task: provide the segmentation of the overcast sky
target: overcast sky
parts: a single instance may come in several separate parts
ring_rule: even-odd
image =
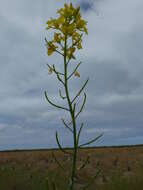
[[[88,27],[89,35],[83,38],[83,48],[77,55],[77,59],[83,61],[80,70],[81,77],[72,82],[72,92],[76,92],[77,90],[87,77],[91,78],[86,88],[87,100],[85,108],[81,116],[79,121],[84,121],[85,128],[82,134],[81,143],[87,139],[92,138],[104,131],[104,135],[95,145],[112,145],[139,144],[143,143],[143,34],[143,0],[85,0],[78,1],[73,0],[75,6],[80,3],[83,18],[88,21]],[[47,56],[45,45],[44,38],[49,36],[45,29],[47,20],[51,17],[56,17],[56,10],[64,5],[64,2],[69,2],[71,1],[47,0],[23,0],[0,0],[0,50],[0,62],[1,66],[0,73],[0,150],[9,149],[34,148],[45,148],[56,147],[55,136],[55,130],[59,131],[61,143],[65,146],[72,146],[72,140],[71,135],[63,127],[60,118],[66,114],[50,106],[46,101],[44,97],[44,90],[47,90],[52,99],[58,103],[62,103],[58,94],[58,86],[54,76],[48,75],[47,63],[62,65],[62,59],[55,55],[51,57]]]

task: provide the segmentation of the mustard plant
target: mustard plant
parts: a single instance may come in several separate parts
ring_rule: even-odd
[[[69,80],[73,77],[79,78],[80,76],[78,69],[81,64],[81,62],[73,64],[73,70],[71,71],[69,70],[69,66],[73,61],[76,62],[75,51],[82,49],[82,37],[84,34],[88,34],[87,26],[87,22],[83,19],[82,19],[80,11],[80,6],[74,8],[71,2],[70,4],[64,4],[63,8],[57,10],[58,18],[52,18],[47,21],[47,25],[46,30],[53,30],[53,38],[49,41],[45,38],[48,56],[50,56],[55,53],[59,54],[63,59],[63,71],[59,71],[54,64],[48,64],[49,74],[55,74],[58,80],[63,86],[64,92],[60,89],[59,94],[60,98],[65,101],[67,107],[57,104],[50,99],[48,95],[47,91],[45,91],[45,96],[47,101],[53,106],[59,109],[64,110],[69,113],[70,121],[68,122],[62,118],[62,122],[65,127],[71,132],[73,140],[73,144],[72,153],[63,148],[59,140],[59,135],[56,130],[56,141],[59,148],[64,154],[70,154],[72,158],[72,168],[69,181],[69,185],[68,189],[72,190],[75,189],[76,178],[77,168],[77,154],[79,149],[88,145],[96,141],[96,140],[102,136],[100,135],[93,139],[89,141],[82,144],[79,144],[80,135],[83,128],[83,123],[79,126],[77,126],[77,119],[82,111],[84,107],[86,100],[86,94],[84,90],[89,80],[89,78],[84,82],[82,86],[77,92],[73,98],[71,95],[69,89]],[[77,100],[83,92],[83,100],[81,107],[77,108]],[[59,166],[63,169],[64,168],[53,153],[53,156]],[[80,168],[86,167],[85,166],[89,158],[88,157]],[[57,189],[56,184],[54,184],[52,189]],[[83,189],[87,189],[90,184],[87,184]],[[97,172],[96,174],[93,179],[97,176]]]

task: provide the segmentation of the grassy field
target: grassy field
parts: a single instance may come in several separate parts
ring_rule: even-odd
[[[71,159],[67,156],[57,150],[34,150],[32,151],[22,151],[0,152],[0,190],[46,190],[46,179],[48,178],[50,182],[55,181],[58,186],[59,190],[66,190],[66,185],[67,179],[70,169],[71,163]],[[100,168],[101,172],[92,186],[87,189],[92,190],[141,190],[143,187],[143,146],[136,146],[132,147],[98,148],[81,149],[79,152],[78,163],[78,167],[80,167],[88,155],[89,157],[89,161],[86,168],[81,169],[77,176],[78,180],[77,189],[79,189],[84,185],[90,181],[92,176],[97,172],[98,168]],[[54,152],[58,159],[62,162],[64,166],[64,170],[58,167],[54,159],[53,160],[52,152]]]

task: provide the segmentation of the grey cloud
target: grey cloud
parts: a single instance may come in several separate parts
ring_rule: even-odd
[[[104,144],[116,144],[141,142],[141,136],[143,136],[142,124],[143,124],[142,116],[143,108],[142,110],[143,100],[142,96],[143,90],[143,79],[142,75],[143,65],[142,50],[143,46],[142,41],[142,33],[143,29],[142,25],[143,9],[143,5],[142,0],[135,0],[120,1],[108,0],[106,1],[88,1],[88,5],[93,2],[91,11],[82,11],[82,15],[88,22],[89,35],[84,37],[83,42],[83,49],[76,56],[84,62],[79,70],[81,75],[80,79],[72,81],[71,86],[72,96],[89,75],[90,80],[86,89],[87,95],[87,103],[85,108],[79,121],[84,120],[86,128],[81,141],[103,131],[104,135],[99,143]],[[53,1],[25,1],[21,2],[17,0],[10,2],[1,0],[0,15],[1,26],[0,45],[1,49],[0,56],[1,61],[0,80],[0,98],[1,102],[0,113],[0,117],[1,143],[0,149],[16,147],[52,147],[56,146],[54,136],[55,130],[58,129],[66,145],[71,145],[72,141],[68,134],[63,129],[60,120],[61,117],[67,117],[64,112],[51,107],[46,101],[44,97],[44,90],[48,91],[51,98],[55,101],[64,104],[60,100],[58,95],[58,85],[53,75],[48,76],[46,63],[55,63],[60,70],[62,66],[62,60],[57,56],[47,57],[44,42],[45,37],[50,37],[45,30],[45,23],[48,18],[56,16],[56,9],[61,6],[61,2],[55,0]],[[82,3],[83,10],[87,10],[87,5]],[[69,0],[62,2],[71,2]],[[95,134],[89,131],[95,131]],[[27,139],[27,144],[24,140]],[[71,1],[75,4],[75,1]]]
[[[91,80],[89,83],[89,88],[93,93],[102,95],[103,94],[112,94],[116,93],[119,94],[128,94],[132,93],[142,86],[142,81],[139,77],[131,75],[133,74],[122,65],[119,61],[111,62],[100,62],[96,63],[96,59],[95,62],[87,63],[91,65],[91,69],[88,69],[88,72],[89,70],[91,76]],[[93,69],[92,67],[93,65]]]
[[[89,1],[85,0],[87,1],[83,0],[79,2],[80,4],[81,9],[86,12],[92,10],[93,4],[94,2],[90,0]]]

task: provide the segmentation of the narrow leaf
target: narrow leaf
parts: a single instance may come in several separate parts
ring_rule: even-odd
[[[79,140],[81,132],[83,127],[83,123],[82,123],[78,132],[77,139],[77,148],[78,146]]]
[[[79,147],[82,147],[90,144],[96,141],[101,137],[103,136],[103,133],[101,134],[95,138],[83,144],[79,145]]]
[[[59,148],[63,153],[68,154],[73,154],[71,153],[70,153],[64,150],[64,148],[62,148],[61,144],[60,144],[58,136],[58,132],[56,130],[56,141]]]
[[[89,187],[93,184],[95,180],[98,176],[101,171],[102,170],[98,170],[96,174],[94,175],[90,181],[83,189],[84,190],[88,190]]]
[[[58,108],[63,109],[67,111],[68,111],[70,110],[66,108],[58,105],[54,103],[49,99],[46,91],[45,92],[45,96],[47,101],[53,106]]]
[[[65,169],[62,165],[58,160],[53,152],[52,151],[52,155],[56,162],[59,167],[65,171]]]

